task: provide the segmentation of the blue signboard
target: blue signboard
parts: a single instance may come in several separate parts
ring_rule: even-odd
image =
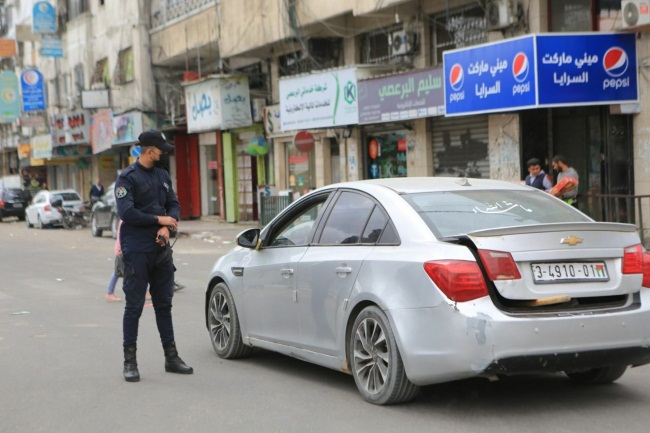
[[[534,107],[536,103],[536,94],[534,36],[510,39],[501,42],[445,52],[443,56],[445,73],[445,99],[447,116],[475,113],[514,110]]]
[[[21,85],[23,105],[24,112],[43,110],[46,108],[45,99],[45,94],[43,77],[41,73],[33,68],[22,72],[21,77]]]
[[[636,36],[631,33],[577,33],[573,34],[555,34],[533,35],[462,49],[444,52],[446,116],[509,111],[530,108],[557,106],[614,104],[638,102],[638,76],[636,54]]]
[[[32,27],[33,33],[44,34],[49,34],[56,33],[56,15],[54,6],[46,1],[41,1],[34,4],[33,11],[33,23]]]
[[[17,77],[15,73],[10,71],[2,71],[0,74],[0,123],[10,123],[15,121],[20,115],[21,111],[21,107]]]
[[[63,57],[63,48],[61,38],[54,36],[43,35],[42,37],[40,54],[44,57],[56,57],[58,58]]]
[[[632,33],[607,34],[592,33],[588,34],[549,34],[537,36],[537,65],[539,89],[539,106],[601,104],[634,102],[638,101],[638,81],[636,57],[636,35]]]

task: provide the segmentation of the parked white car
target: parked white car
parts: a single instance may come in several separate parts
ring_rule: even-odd
[[[57,199],[61,199],[64,207],[77,206],[83,205],[83,201],[78,192],[72,189],[55,190],[54,191],[42,190],[37,193],[32,200],[31,204],[27,207],[25,217],[26,225],[31,228],[32,227],[42,228],[46,226],[63,226],[63,216],[50,204]]]
[[[391,404],[413,400],[420,386],[479,376],[493,378],[503,375],[549,371],[565,373],[573,382],[588,384],[612,382],[622,376],[628,367],[650,363],[650,272],[648,258],[634,225],[597,222],[560,200],[540,190],[508,182],[458,178],[397,178],[344,183],[320,188],[294,202],[264,228],[244,231],[237,239],[238,248],[217,260],[208,280],[204,314],[214,350],[225,359],[247,356],[253,347],[271,350],[351,374],[363,398],[375,404]]]

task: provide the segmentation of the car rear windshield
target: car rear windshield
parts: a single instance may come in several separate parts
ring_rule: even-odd
[[[71,192],[66,192],[64,193],[59,193],[53,194],[52,199],[53,200],[57,199],[57,198],[62,200],[65,201],[80,201],[81,199],[78,194]]]
[[[545,193],[536,191],[489,190],[485,191],[465,191],[420,193],[403,196],[421,216],[437,237],[444,237],[467,234],[474,231],[486,229],[530,225],[545,223],[581,222],[592,221],[589,217],[576,210],[561,203]]]
[[[29,198],[29,194],[27,192],[20,189],[6,189],[8,190],[4,190],[4,197],[7,199],[19,199],[26,200]]]

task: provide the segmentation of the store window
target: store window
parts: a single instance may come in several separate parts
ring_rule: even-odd
[[[405,131],[395,132],[377,133],[369,136],[367,141],[368,163],[368,170],[367,177],[371,179],[399,177],[407,177],[407,140]]]
[[[549,16],[550,18],[549,28],[554,32],[566,32],[599,30],[604,31],[616,31],[621,25],[621,0],[551,0],[549,4],[550,12]]]
[[[304,151],[298,150],[293,143],[286,143],[286,150],[289,188],[292,190],[294,200],[312,190],[316,188],[315,171],[315,161],[314,150]]]

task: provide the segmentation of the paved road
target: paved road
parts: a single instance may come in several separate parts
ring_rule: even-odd
[[[650,366],[630,370],[616,385],[596,387],[576,387],[561,375],[523,376],[492,382],[477,379],[427,387],[415,402],[403,406],[377,407],[360,400],[351,376],[263,351],[256,351],[248,360],[222,361],[213,352],[202,318],[205,279],[214,260],[231,248],[233,236],[245,225],[227,226],[210,221],[181,224],[183,234],[174,248],[179,280],[188,287],[174,297],[174,314],[177,342],[182,358],[195,368],[195,375],[184,376],[165,373],[152,308],[146,307],[141,320],[139,359],[142,382],[126,383],[122,377],[121,328],[122,303],[105,303],[103,296],[112,268],[112,238],[92,238],[88,230],[35,230],[7,220],[0,224],[0,430],[4,432],[84,432],[391,432],[647,432],[650,425]]]

